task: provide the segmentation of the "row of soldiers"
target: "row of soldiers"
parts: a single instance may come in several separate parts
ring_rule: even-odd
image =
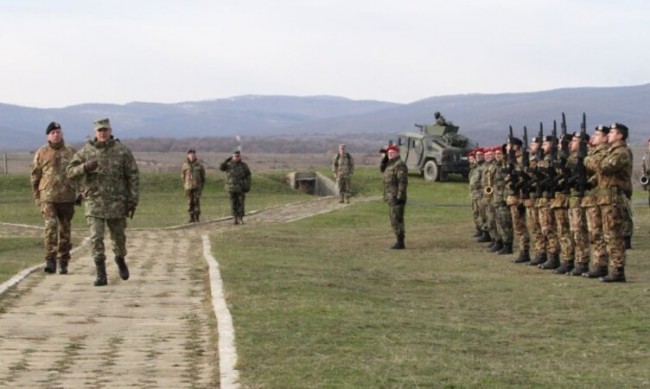
[[[590,137],[586,132],[584,114],[581,131],[567,134],[564,119],[562,123],[562,133],[558,138],[554,122],[553,135],[544,136],[541,123],[538,135],[528,143],[525,127],[523,140],[513,136],[511,127],[507,143],[501,146],[478,148],[469,153],[470,169],[470,191],[477,242],[491,242],[488,251],[500,254],[512,254],[515,241],[519,248],[519,255],[512,260],[516,263],[526,263],[561,274],[599,279],[604,282],[625,282],[626,249],[631,249],[632,225],[631,205],[633,156],[626,142],[629,131],[627,126],[617,122],[607,126],[597,126]]]

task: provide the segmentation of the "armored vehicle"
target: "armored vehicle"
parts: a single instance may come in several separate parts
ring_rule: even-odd
[[[469,165],[467,154],[477,145],[466,137],[458,133],[459,127],[450,122],[439,121],[435,124],[429,125],[415,125],[420,131],[407,132],[399,133],[397,142],[400,147],[400,154],[410,170],[420,172],[426,181],[446,181],[449,174],[460,174],[467,180],[469,173]]]

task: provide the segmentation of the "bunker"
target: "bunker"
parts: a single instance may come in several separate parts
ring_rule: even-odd
[[[293,172],[288,174],[288,182],[290,187],[295,190],[308,194],[322,197],[338,195],[338,189],[334,181],[318,172]]]

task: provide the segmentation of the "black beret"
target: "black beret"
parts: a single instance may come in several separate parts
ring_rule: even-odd
[[[549,135],[545,135],[547,136],[544,136],[543,141],[544,142],[553,142],[553,137]]]
[[[54,122],[49,123],[49,124],[46,129],[46,134],[48,134],[52,131],[54,130],[61,129],[61,127],[59,123],[52,121]]]
[[[595,127],[595,131],[599,131],[603,133],[604,134],[608,134],[610,128],[607,126],[603,125],[599,125]]]
[[[515,145],[522,146],[523,144],[522,140],[518,138],[514,137],[510,139],[510,143],[513,145]]]

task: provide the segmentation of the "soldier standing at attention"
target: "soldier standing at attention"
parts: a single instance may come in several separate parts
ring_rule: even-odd
[[[31,175],[31,183],[33,195],[36,204],[40,209],[45,222],[45,229],[44,240],[46,265],[44,271],[51,274],[56,272],[58,254],[60,274],[67,274],[71,247],[71,222],[74,215],[74,206],[78,192],[75,183],[66,176],[65,168],[75,154],[75,149],[66,145],[64,141],[62,129],[59,123],[52,122],[46,127],[47,144],[41,147],[36,153],[33,160]]]
[[[527,193],[523,197],[524,187],[518,183],[520,179],[524,174],[523,153],[522,149],[523,143],[520,139],[514,137],[508,139],[508,154],[513,153],[515,158],[514,165],[512,167],[512,172],[509,178],[509,191],[507,192],[506,203],[510,209],[511,222],[513,227],[514,237],[517,241],[519,249],[519,256],[512,260],[516,263],[530,262],[530,236],[526,224],[526,209],[523,203],[524,199],[528,198]]]
[[[67,167],[67,175],[71,178],[81,177],[85,200],[85,214],[90,227],[91,251],[96,267],[97,276],[94,285],[99,286],[107,285],[104,239],[105,226],[108,226],[113,247],[114,259],[119,269],[119,275],[122,280],[129,280],[129,271],[124,258],[127,254],[125,229],[127,225],[126,215],[132,218],[138,204],[139,196],[139,170],[131,151],[112,136],[112,130],[109,119],[101,119],[94,122],[95,138],[87,142],[85,146],[75,154],[71,162]]]
[[[584,199],[578,189],[579,182],[577,178],[577,174],[576,170],[579,158],[578,154],[581,142],[585,145],[589,143],[589,135],[576,132],[573,135],[570,145],[570,153],[568,158],[567,165],[573,173],[572,176],[576,177],[575,183],[571,185],[570,191],[568,216],[569,216],[570,231],[573,239],[575,250],[575,261],[574,268],[566,274],[573,276],[580,276],[587,273],[589,269],[590,254],[589,247],[589,237],[585,209],[581,204]]]
[[[546,243],[544,251],[548,254],[545,262],[537,265],[534,260],[529,264],[536,265],[543,269],[553,269],[560,266],[560,262],[559,257],[560,245],[557,238],[556,229],[555,213],[551,207],[551,201],[554,197],[550,197],[549,184],[544,184],[543,180],[548,180],[549,174],[553,166],[551,148],[555,147],[553,137],[545,136],[541,145],[544,155],[542,160],[537,162],[537,168],[544,176],[542,183],[538,182],[541,190],[541,195],[537,199],[536,205],[539,215],[539,221],[542,234]]]
[[[190,218],[188,222],[191,223],[200,221],[200,198],[205,182],[205,170],[203,165],[197,160],[195,149],[190,149],[188,152],[186,161],[182,164],[182,179],[186,197],[188,201],[188,211]]]
[[[351,179],[354,169],[354,162],[352,157],[346,151],[346,146],[340,143],[338,153],[334,158],[332,164],[332,172],[336,179],[340,197],[339,203],[350,203],[351,187]]]
[[[494,147],[495,159],[495,168],[493,185],[494,191],[493,202],[495,210],[495,220],[497,232],[499,239],[502,243],[501,247],[497,247],[492,251],[500,255],[508,254],[512,254],[513,238],[513,234],[512,217],[509,209],[506,203],[506,199],[508,194],[508,189],[506,186],[506,176],[507,162],[504,157],[504,151],[506,146],[505,144],[500,147]]]
[[[233,218],[233,224],[244,224],[243,218],[245,214],[245,194],[250,191],[251,179],[251,173],[247,164],[241,160],[241,154],[239,150],[235,150],[232,155],[221,163],[220,170],[226,172],[225,188],[229,195],[231,206],[231,210]]]
[[[648,181],[650,173],[648,165],[650,163],[647,159],[649,154],[650,154],[650,138],[649,138],[647,143],[648,147],[648,151],[645,152],[643,159],[643,163],[642,168],[643,168],[641,182],[644,190],[649,192],[649,195],[648,202],[650,206],[650,198],[649,181]]]
[[[515,262],[520,263],[528,262],[531,265],[538,265],[547,261],[546,242],[546,238],[542,232],[537,205],[538,194],[536,178],[534,172],[536,171],[538,162],[536,156],[543,140],[537,137],[533,137],[530,143],[530,149],[529,166],[528,171],[522,172],[528,175],[527,178],[531,184],[528,188],[522,189],[528,191],[528,193],[522,193],[522,197],[525,196],[523,203],[526,209],[526,222],[529,233],[534,239],[534,244],[535,256],[529,261],[523,261]]]
[[[474,239],[480,237],[482,234],[481,228],[483,223],[480,213],[479,201],[481,196],[480,177],[480,172],[478,168],[478,163],[475,156],[476,148],[468,154],[468,159],[470,163],[470,170],[468,175],[469,181],[469,189],[472,207],[472,215],[475,227]]]
[[[610,257],[609,274],[599,279],[603,282],[626,282],[624,270],[626,258],[626,248],[624,238],[624,208],[626,204],[625,193],[631,191],[631,177],[633,161],[633,155],[626,143],[629,131],[626,125],[614,122],[610,127],[608,138],[609,149],[606,155],[600,163],[600,171],[599,194],[597,202],[601,210],[603,221],[603,229],[607,251]]]
[[[408,169],[405,163],[401,159],[399,153],[399,147],[395,145],[391,145],[387,147],[380,169],[383,174],[384,200],[389,206],[389,213],[391,222],[391,226],[397,239],[396,243],[389,248],[393,249],[405,249],[405,232],[404,215],[407,198],[408,174]]]

